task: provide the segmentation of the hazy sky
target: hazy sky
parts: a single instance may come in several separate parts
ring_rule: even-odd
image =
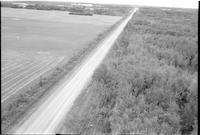
[[[48,1],[61,1],[74,2],[84,2],[95,3],[114,4],[126,4],[137,5],[154,6],[169,7],[173,7],[190,8],[198,8],[198,0],[48,0]],[[33,1],[35,0],[30,0]],[[42,1],[47,1],[45,0]]]

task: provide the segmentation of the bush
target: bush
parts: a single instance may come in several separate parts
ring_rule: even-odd
[[[190,23],[194,21],[187,22],[188,17],[195,15],[192,13],[169,11],[165,12],[155,8],[141,8],[128,24],[118,39],[107,57],[99,68],[95,72],[90,87],[94,92],[90,106],[94,113],[85,114],[90,117],[95,129],[102,134],[110,133],[113,134],[138,133],[149,134],[160,134],[162,133],[167,135],[178,134],[188,134],[197,132],[197,70],[198,66],[197,57],[197,44],[196,40],[193,36],[196,30]],[[185,31],[185,28],[190,29],[189,31]],[[186,22],[185,25],[182,21]],[[83,129],[84,131],[88,129]]]

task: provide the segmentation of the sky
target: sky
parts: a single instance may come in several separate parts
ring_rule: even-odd
[[[41,0],[44,1],[55,1],[72,2],[83,2],[92,3],[109,4],[124,4],[133,5],[148,6],[152,6],[167,7],[171,7],[188,8],[194,8],[198,9],[198,0]],[[9,0],[3,0],[6,1],[11,1]],[[24,1],[22,0],[17,0],[20,1]],[[30,1],[34,1],[36,0],[32,0]]]

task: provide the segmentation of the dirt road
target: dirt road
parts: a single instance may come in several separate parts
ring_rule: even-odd
[[[18,127],[14,133],[19,134],[37,133],[41,134],[44,133],[49,134],[56,133],[57,130],[62,119],[66,114],[68,112],[77,96],[81,93],[81,90],[87,85],[91,78],[95,70],[99,65],[105,57],[111,47],[126,25],[128,21],[132,18],[132,15],[137,11],[137,7],[136,9],[132,10],[130,14],[122,23],[101,42],[99,43],[98,48],[94,50],[91,54],[69,78],[55,91],[37,108],[35,112],[33,112],[31,116]]]

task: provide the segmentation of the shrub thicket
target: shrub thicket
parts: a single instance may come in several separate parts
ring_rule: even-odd
[[[197,133],[197,75],[198,65],[197,58],[198,54],[197,39],[197,15],[196,11],[175,11],[175,9],[171,11],[164,11],[159,9],[147,8],[141,8],[128,24],[103,63],[95,73],[90,88],[94,93],[88,106],[89,110],[85,112],[81,121],[85,124],[88,120],[92,124],[97,134],[108,133],[116,134],[125,133],[137,133],[150,134],[154,133],[158,134],[162,133],[166,135],[179,134],[184,134]],[[85,128],[80,132],[87,132]]]

